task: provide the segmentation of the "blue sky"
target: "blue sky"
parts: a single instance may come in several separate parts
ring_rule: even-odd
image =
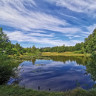
[[[48,47],[65,45],[68,46],[72,46],[76,44],[77,43],[83,42],[86,37],[90,34],[92,33],[92,32],[96,27],[96,0],[0,0],[0,27],[3,27],[3,31],[7,34],[12,43],[16,43],[16,42],[20,43],[23,47],[30,47],[34,45],[37,47]]]

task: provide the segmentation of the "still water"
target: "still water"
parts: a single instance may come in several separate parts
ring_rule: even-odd
[[[11,77],[8,83],[9,84],[10,84],[17,81],[19,85],[19,86],[27,88],[31,88],[37,90],[55,91],[63,91],[70,90],[75,88],[80,87],[84,89],[88,89],[92,88],[95,83],[96,82],[92,80],[91,75],[91,74],[86,71],[86,63],[88,60],[88,58],[80,57],[50,57],[50,59],[33,59],[30,61],[25,61],[19,65],[15,73],[16,73],[16,76],[13,78]]]

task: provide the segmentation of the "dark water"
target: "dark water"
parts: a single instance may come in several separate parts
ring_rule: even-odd
[[[18,75],[14,78],[11,78],[8,83],[9,84],[13,82],[15,80],[17,80],[18,85],[26,88],[30,88],[38,90],[55,91],[64,91],[73,89],[79,87],[86,89],[89,89],[93,87],[95,83],[91,77],[91,74],[86,71],[86,62],[90,59],[83,57],[49,57],[52,59],[47,60],[41,59],[43,60],[38,59],[34,59],[30,61],[25,61],[18,66],[18,70],[16,70],[16,75]]]

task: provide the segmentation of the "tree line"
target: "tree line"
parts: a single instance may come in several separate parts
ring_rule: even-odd
[[[91,53],[95,51],[96,51],[96,29],[95,29],[92,34],[89,35],[88,38],[85,38],[85,41],[80,43],[78,43],[74,46],[64,46],[66,45],[61,46],[51,47],[41,48],[40,51],[43,52],[66,52],[71,51],[69,52],[83,53]]]
[[[66,52],[70,51],[68,52],[84,53],[91,53],[95,51],[96,51],[96,28],[93,32],[93,33],[88,36],[88,38],[85,38],[85,41],[80,43],[78,43],[74,46],[64,46],[66,45],[60,46],[50,47],[40,48],[40,49],[35,47],[35,46],[28,48],[24,48],[21,46],[19,45],[21,44],[15,43],[17,44],[12,44],[10,40],[8,38],[6,34],[5,35],[2,29],[3,28],[0,28],[0,53],[11,55],[15,55],[14,54],[19,56],[20,54],[22,55],[28,53],[35,53],[33,54],[40,52]]]
[[[22,55],[28,53],[34,53],[34,54],[38,52],[40,50],[34,46],[29,48],[23,48],[19,43],[13,44],[11,42],[7,36],[6,33],[5,35],[2,28],[0,28],[0,54],[13,55],[18,55],[16,56]]]
[[[71,52],[76,51],[79,53],[84,53],[83,47],[84,43],[82,42],[83,43],[78,43],[74,46],[64,46],[66,45],[53,47],[40,48],[40,51],[43,52],[60,52],[58,53],[63,52],[69,52],[67,51]]]

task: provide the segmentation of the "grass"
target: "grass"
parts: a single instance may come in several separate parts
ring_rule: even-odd
[[[0,86],[0,96],[96,96],[96,89],[92,89],[88,91],[85,90],[80,88],[75,89],[71,91],[63,92],[50,92],[40,91],[36,91],[31,89],[27,89],[21,88],[16,85],[12,86],[14,85],[7,86],[4,85]]]
[[[56,52],[42,52],[42,56],[90,56],[90,54],[81,54],[73,52],[64,52],[60,53]]]
[[[9,55],[9,57],[14,59],[21,60],[30,60],[34,58],[39,59],[45,58],[43,57],[46,56],[44,57],[48,56],[74,56],[74,57],[78,56],[78,57],[82,56],[86,56],[87,57],[91,55],[92,54],[85,53],[87,54],[82,54],[74,52],[60,52],[62,53],[54,52],[41,52],[43,53],[35,54],[30,53],[17,56],[18,55]]]
[[[12,59],[21,60],[31,60],[35,58],[37,58],[37,59],[42,57],[41,54],[41,53],[34,54],[32,53],[27,53],[22,55],[20,54],[19,56],[15,55],[10,55],[8,56]]]

